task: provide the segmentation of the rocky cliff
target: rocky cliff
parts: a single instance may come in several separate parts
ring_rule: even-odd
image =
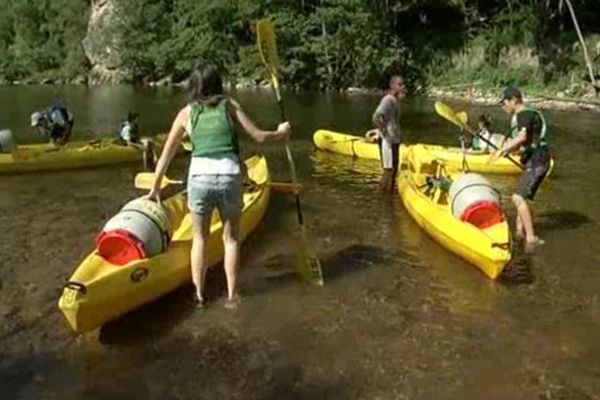
[[[83,45],[85,53],[90,62],[91,68],[88,79],[89,84],[108,84],[121,83],[127,80],[128,74],[124,67],[117,51],[116,51],[118,39],[113,32],[110,25],[114,23],[114,3],[110,0],[91,0],[91,9],[87,32],[86,36],[83,41]]]

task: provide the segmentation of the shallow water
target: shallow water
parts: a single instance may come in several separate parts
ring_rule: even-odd
[[[435,243],[412,220],[397,198],[377,195],[378,164],[315,151],[309,139],[318,126],[361,133],[367,129],[377,97],[304,93],[287,95],[287,111],[295,128],[292,145],[305,191],[302,197],[310,238],[322,260],[327,282],[324,288],[307,287],[296,278],[289,230],[295,225],[293,199],[274,195],[265,219],[243,248],[241,288],[244,297],[241,308],[233,313],[220,306],[225,282],[220,267],[211,272],[209,285],[213,306],[199,313],[190,302],[191,287],[185,287],[106,326],[96,333],[77,338],[69,331],[56,307],[62,285],[91,247],[95,234],[124,202],[141,193],[131,187],[138,165],[0,177],[0,356],[0,389],[3,399],[284,399],[600,399],[600,282],[599,203],[600,185],[595,173],[599,162],[600,138],[596,131],[598,114],[547,112],[553,126],[556,167],[550,183],[544,185],[535,204],[536,225],[546,244],[532,255],[518,254],[511,274],[496,283],[487,279],[474,268]],[[0,88],[0,120],[17,132],[20,143],[36,139],[26,128],[29,112],[56,97],[66,98],[75,110],[76,131],[86,137],[114,131],[124,113],[134,108],[141,112],[144,132],[164,132],[182,100],[177,89],[38,87]],[[454,143],[458,132],[433,113],[431,103],[417,98],[402,109],[405,142]],[[251,91],[236,95],[261,125],[273,125],[278,117],[269,92]],[[246,154],[259,150],[266,154],[274,177],[288,180],[284,153],[279,145],[256,146],[245,142]],[[507,200],[517,177],[493,177]],[[503,123],[507,120],[498,109],[470,107],[472,119],[484,110]],[[180,158],[169,175],[179,177],[187,161]]]

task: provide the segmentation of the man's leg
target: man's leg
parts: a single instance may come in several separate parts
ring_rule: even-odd
[[[400,164],[400,153],[399,155],[400,148],[400,144],[395,142],[392,146],[392,160],[393,164],[392,173],[392,180],[391,184],[390,191],[393,191],[394,189]]]
[[[518,240],[525,238],[524,233],[523,228],[524,230],[523,223],[523,222],[519,214],[520,213],[517,213],[516,222],[516,229],[515,236]]]
[[[525,235],[526,243],[534,243],[536,240],[533,224],[532,218],[529,206],[524,198],[519,194],[513,194],[512,200],[517,210],[517,227],[520,219]]]
[[[383,168],[383,172],[382,177],[380,183],[380,190],[386,192],[392,190],[393,186],[394,163],[393,162],[393,145],[388,140],[382,139],[380,141],[380,153],[381,163]]]

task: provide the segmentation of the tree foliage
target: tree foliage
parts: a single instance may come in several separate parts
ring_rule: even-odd
[[[141,82],[169,77],[176,81],[184,79],[199,57],[222,66],[231,80],[242,79],[261,80],[262,70],[255,44],[255,21],[269,15],[276,25],[283,78],[286,83],[307,88],[343,88],[351,86],[380,86],[388,75],[395,72],[403,74],[415,88],[426,86],[430,78],[442,75],[454,67],[455,56],[476,45],[485,47],[483,61],[478,67],[483,71],[498,69],[507,49],[519,45],[533,49],[539,59],[538,73],[546,82],[576,67],[577,62],[573,54],[574,33],[563,0],[155,0],[113,0],[114,10],[111,27],[116,53],[133,81]],[[88,0],[0,0],[0,6],[7,11],[0,14],[0,76],[10,80],[44,76],[72,77],[82,73],[87,67],[81,44],[86,32]],[[572,0],[583,28],[588,34],[600,32],[600,11],[595,0]]]
[[[86,34],[88,1],[74,0],[0,0],[0,75],[10,80],[26,79],[30,77],[65,78],[72,77],[84,72],[86,62],[81,43],[82,38]]]

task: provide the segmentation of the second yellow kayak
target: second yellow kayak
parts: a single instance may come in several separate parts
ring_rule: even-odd
[[[488,174],[518,174],[522,173],[522,169],[517,165],[504,156],[491,163],[489,162],[490,154],[482,154],[468,153],[463,156],[463,152],[461,148],[435,145],[423,145],[422,151],[430,153],[432,157],[442,160],[446,166],[458,170],[464,170]],[[551,173],[555,162],[551,158],[549,174]],[[515,161],[519,161],[519,155],[513,155],[512,157]]]
[[[489,164],[490,154],[480,154],[468,153],[463,156],[462,150],[457,147],[434,145],[422,145],[421,151],[430,153],[432,157],[442,160],[447,167],[457,170],[465,169],[469,171],[490,174],[519,174],[522,172],[521,168],[514,164],[508,159],[503,157]],[[369,142],[363,137],[336,132],[325,130],[317,130],[313,136],[313,141],[318,149],[355,157],[378,160],[380,159],[379,150],[377,144]],[[551,160],[550,172],[553,170],[554,160]],[[402,145],[402,153],[404,153],[406,147]],[[518,160],[518,156],[514,156],[515,159]]]

